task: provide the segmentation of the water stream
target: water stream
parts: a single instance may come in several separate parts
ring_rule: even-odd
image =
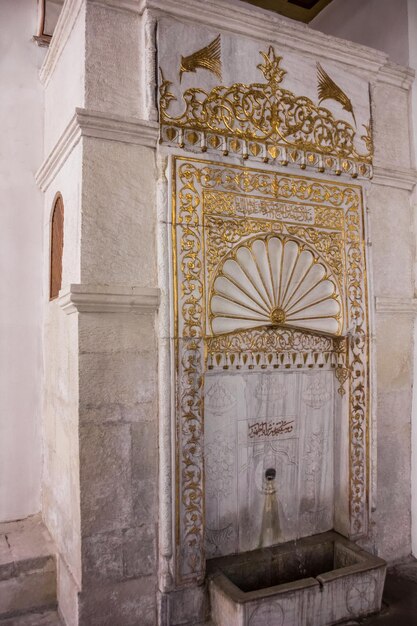
[[[269,468],[265,471],[264,478],[264,492],[265,496],[261,528],[259,547],[267,547],[275,544],[282,540],[280,521],[280,509],[279,502],[277,497],[275,480],[276,476],[276,472],[275,468]]]

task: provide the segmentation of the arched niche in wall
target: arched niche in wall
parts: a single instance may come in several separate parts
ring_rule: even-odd
[[[50,291],[49,298],[52,300],[58,297],[62,281],[62,265],[64,234],[64,204],[61,194],[59,194],[55,197],[51,222],[50,255]]]
[[[176,486],[177,579],[180,583],[203,579],[207,559],[241,553],[333,529],[353,538],[365,537],[368,531],[369,389],[369,333],[362,195],[361,186],[267,168],[261,169],[236,164],[174,156],[172,164],[173,286],[172,318],[176,337],[176,455],[174,473]],[[274,473],[279,523],[263,526],[268,472]]]

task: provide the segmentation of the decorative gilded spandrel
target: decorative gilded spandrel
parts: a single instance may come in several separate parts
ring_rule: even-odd
[[[283,229],[282,225],[278,222],[261,222],[257,220],[249,218],[245,220],[237,219],[229,219],[225,220],[215,216],[207,216],[205,219],[206,232],[210,233],[209,242],[207,249],[207,267],[211,273],[227,252],[236,244],[244,238],[250,235],[261,234],[282,233]]]
[[[207,372],[231,369],[238,371],[333,369],[340,379],[341,367],[349,370],[349,385],[345,387],[347,399],[342,402],[349,408],[350,434],[350,520],[352,537],[362,536],[367,532],[368,488],[369,375],[368,370],[369,334],[368,329],[362,198],[360,187],[296,176],[281,174],[271,170],[259,170],[198,160],[175,158],[173,162],[173,247],[177,376],[177,461],[178,475],[177,520],[177,582],[201,581],[204,576],[205,548],[208,541],[213,548],[220,541],[235,542],[234,530],[220,523],[205,529],[204,514],[203,434],[204,428],[204,396],[203,387]],[[277,310],[274,324],[214,335],[210,325],[210,304],[211,290],[227,257],[237,248],[255,239],[264,243],[274,238],[295,241],[301,246],[306,246],[333,275],[337,298],[343,302],[345,337],[316,334],[284,326]],[[217,397],[229,406],[232,402],[230,393]],[[315,449],[315,437],[321,434],[312,432],[311,451]]]
[[[199,147],[203,152],[209,150],[219,151],[225,154],[237,154],[243,157],[277,161],[281,164],[296,163],[301,167],[312,166],[323,172],[327,170],[337,174],[345,173],[355,177],[359,176],[370,177],[373,151],[369,125],[364,136],[359,135],[354,127],[345,120],[336,119],[329,110],[316,104],[305,96],[299,96],[280,86],[287,72],[281,66],[282,59],[271,45],[267,52],[260,51],[264,61],[257,66],[266,82],[249,84],[235,83],[229,86],[219,85],[208,91],[199,87],[186,89],[183,94],[183,112],[178,115],[172,114],[172,103],[178,100],[172,90],[173,84],[160,69],[159,99],[161,131],[161,141],[190,149]],[[320,99],[331,98],[338,102],[353,115],[352,102],[322,69],[319,91]]]

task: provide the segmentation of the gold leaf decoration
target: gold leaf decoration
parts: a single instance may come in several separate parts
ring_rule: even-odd
[[[278,85],[283,79],[287,72],[279,66],[282,59],[280,56],[276,56],[274,48],[270,46],[267,54],[261,51],[260,53],[264,59],[264,63],[257,66],[257,68],[261,70],[265,78],[269,84],[274,85]]]
[[[162,126],[173,126],[181,129],[198,131],[209,134],[216,134],[226,144],[226,139],[243,140],[249,145],[252,141],[265,147],[265,157],[277,158],[281,148],[301,150],[308,154],[313,153],[311,163],[316,165],[316,154],[354,160],[360,163],[372,164],[372,143],[361,137],[365,150],[358,150],[356,143],[359,138],[356,129],[344,120],[336,119],[328,109],[317,105],[307,97],[297,95],[281,87],[281,83],[287,72],[279,66],[282,60],[271,45],[267,53],[261,52],[264,61],[257,66],[266,81],[249,84],[237,83],[227,86],[219,85],[207,92],[200,88],[188,88],[182,94],[183,112],[178,115],[170,114],[171,100],[178,100],[171,90],[172,82],[165,79],[162,72],[159,88],[160,122]],[[345,110],[354,115],[351,101],[318,64],[320,101],[331,98],[341,103]],[[195,71],[198,66],[208,68],[201,60],[208,56],[204,51],[215,45],[216,41],[191,56],[182,59],[182,71]],[[211,58],[210,65],[212,73],[220,69]]]
[[[340,103],[343,109],[351,114],[356,126],[356,121],[351,101],[345,93],[330,77],[319,63],[317,63],[318,92],[319,104],[326,99],[330,99]]]
[[[278,148],[275,146],[274,146],[270,145],[272,146],[268,146],[268,152],[272,158],[276,158],[276,157],[278,153]]]
[[[234,152],[238,152],[241,146],[240,142],[237,140],[232,140],[230,143],[230,149]]]
[[[346,392],[344,386],[349,377],[349,369],[345,367],[337,367],[335,371],[335,374],[338,381],[340,385],[338,389],[338,393],[343,397],[344,396]]]
[[[197,143],[198,139],[199,139],[199,135],[193,131],[187,135],[187,138],[188,140],[192,145]]]
[[[211,146],[216,149],[220,144],[221,143],[219,138],[218,137],[214,135],[215,136],[211,136],[208,141]]]
[[[182,56],[179,75],[181,81],[183,72],[195,72],[199,68],[205,69],[216,75],[219,80],[222,80],[221,49],[221,38],[219,34],[210,44],[186,57]]]
[[[177,133],[177,132],[173,127],[169,127],[166,131],[166,135],[169,140],[171,141],[176,137]]]
[[[372,120],[370,120],[368,124],[362,124],[365,129],[365,134],[361,136],[361,138],[364,142],[369,152],[372,153],[374,148],[373,143],[372,126],[371,124]]]
[[[260,148],[259,144],[254,143],[250,145],[250,151],[254,156],[258,156],[259,155],[261,151],[261,146]]]

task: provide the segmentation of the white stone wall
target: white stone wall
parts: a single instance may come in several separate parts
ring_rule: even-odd
[[[373,242],[374,276],[375,296],[393,299],[389,308],[382,304],[376,315],[377,386],[378,392],[376,421],[378,457],[377,484],[377,541],[381,555],[389,559],[396,559],[409,553],[411,528],[413,527],[413,551],[417,546],[417,462],[411,472],[412,442],[411,436],[413,422],[413,454],[414,460],[417,441],[414,425],[416,418],[416,398],[412,409],[411,391],[415,377],[413,371],[416,361],[412,343],[415,321],[415,200],[409,195],[413,185],[413,174],[409,169],[416,166],[416,144],[412,137],[412,125],[417,128],[417,112],[416,89],[393,83],[389,71],[382,73],[380,79],[372,91],[374,103],[375,163],[391,174],[391,182],[381,182],[377,175],[369,197],[370,218]],[[346,2],[335,0],[312,21],[311,26],[328,34],[335,35],[382,50],[389,55],[391,62],[417,68],[415,37],[417,22],[416,0],[371,0]],[[397,166],[411,175],[409,185],[399,185],[394,170]],[[411,493],[414,504],[411,521]]]
[[[47,156],[57,142],[73,116],[76,107],[83,107],[85,99],[85,6],[83,2],[75,0],[66,3],[55,31],[56,38],[60,40],[60,45],[55,47],[51,44],[40,74],[41,81],[44,85],[45,99],[45,112],[44,156]]]
[[[37,6],[32,0],[4,0],[0,3],[1,43],[0,81],[2,92],[0,103],[1,147],[0,154],[0,264],[2,280],[0,290],[1,311],[0,316],[0,519],[5,521],[22,518],[40,511],[41,441],[40,427],[42,362],[41,341],[42,267],[42,195],[34,182],[34,174],[42,159],[43,129],[43,93],[37,76],[45,51],[31,40],[37,29]]]
[[[55,541],[59,555],[58,580],[59,601],[65,600],[61,609],[69,623],[71,623],[66,605],[71,605],[71,614],[76,606],[76,594],[81,583],[80,508],[78,416],[78,316],[67,316],[60,307],[58,298],[50,302],[48,297],[49,271],[49,245],[52,211],[56,194],[60,191],[64,204],[64,240],[62,285],[80,281],[79,256],[81,192],[80,185],[82,162],[82,146],[77,146],[66,161],[65,166],[57,174],[45,195],[44,234],[44,323],[43,348],[45,369],[43,383],[43,440],[44,456],[42,482],[42,511],[45,522]]]
[[[64,253],[61,298],[51,303],[45,301],[45,334],[44,427],[45,453],[43,505],[45,519],[58,547],[58,597],[60,609],[68,625],[136,624],[139,615],[143,626],[156,623],[157,489],[157,416],[155,304],[158,296],[145,288],[156,286],[155,203],[155,155],[146,139],[147,131],[152,134],[151,145],[156,146],[156,131],[136,124],[141,104],[139,39],[141,18],[135,12],[82,0],[65,4],[41,73],[46,99],[45,155],[37,179],[45,194],[45,242],[49,238],[51,206],[58,190],[64,201]],[[137,307],[132,294],[137,287],[146,289]],[[78,293],[95,306],[72,304]],[[45,284],[48,278],[48,245],[45,249]]]
[[[83,569],[83,596],[79,623],[98,624],[104,606],[116,622],[136,624],[137,615],[142,615],[143,624],[152,625],[156,619],[157,460],[157,434],[156,375],[157,361],[154,310],[145,313],[79,313],[79,367],[80,389],[79,404],[80,426],[81,533]],[[104,284],[151,287],[156,285],[154,196],[155,192],[154,153],[149,149],[116,141],[86,139],[83,144],[84,160],[82,223],[81,230],[81,278],[83,283],[98,285]],[[116,604],[111,593],[121,599]]]

